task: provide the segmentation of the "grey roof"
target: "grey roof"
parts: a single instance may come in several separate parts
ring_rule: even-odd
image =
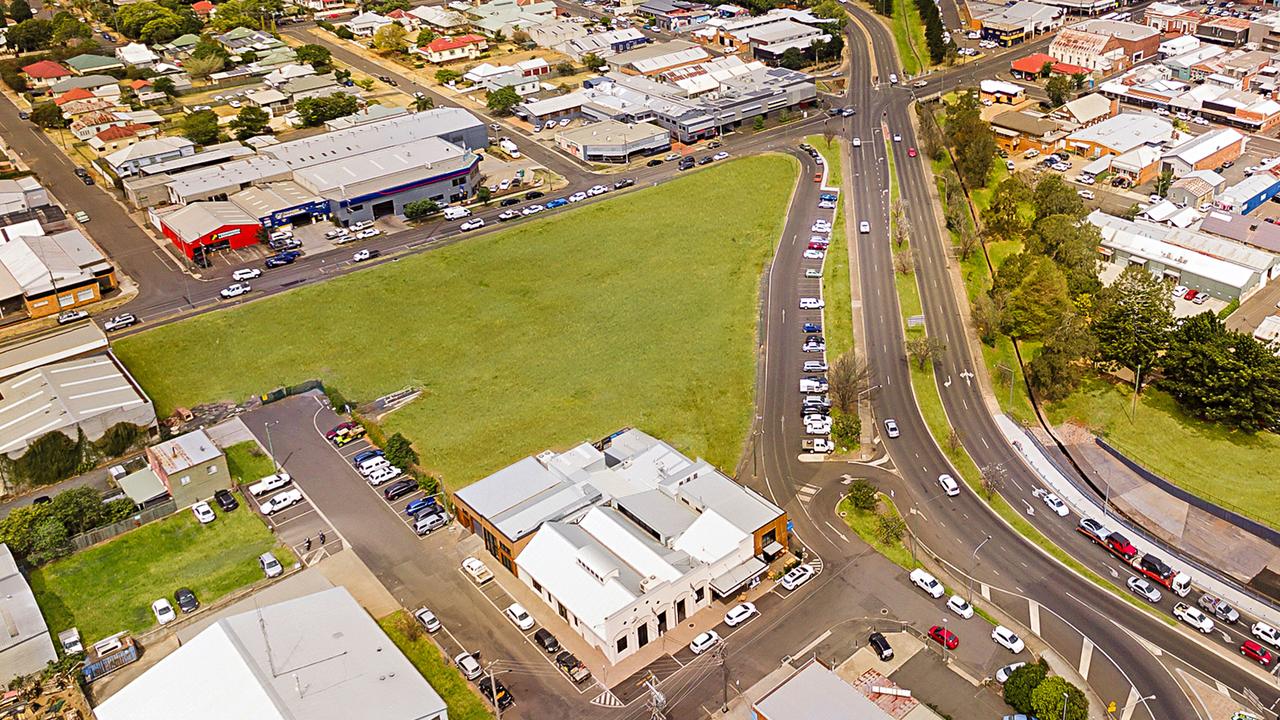
[[[1252,217],[1215,209],[1206,214],[1200,226],[1202,231],[1228,238],[1268,251],[1280,253],[1280,226],[1264,221],[1259,217]]]
[[[483,126],[483,122],[462,108],[437,108],[432,110],[403,115],[343,130],[339,130],[288,142],[283,142],[261,150],[262,155],[281,160],[293,168],[305,167],[405,144],[413,141],[442,135],[478,125]]]
[[[250,187],[229,197],[228,200],[252,216],[259,218],[265,217],[274,213],[321,200],[317,195],[311,193],[292,181],[283,181]]]
[[[350,128],[382,120],[407,114],[408,110],[403,107],[377,104],[373,104],[353,114],[326,121],[324,124],[327,130],[332,131]]]
[[[180,472],[222,456],[222,452],[203,429],[198,429],[148,448],[148,455],[157,462],[165,473]]]
[[[205,193],[230,187],[240,187],[246,184],[277,178],[287,177],[289,173],[288,165],[272,158],[258,155],[253,155],[244,158],[207,167],[195,169],[175,175],[168,184],[173,195],[181,199],[202,197]]]
[[[428,137],[375,152],[369,152],[295,170],[293,179],[301,186],[331,199],[357,197],[372,191],[392,187],[433,174],[439,174],[463,168],[474,161],[474,156],[455,145],[436,137]]]
[[[861,693],[815,659],[793,674],[776,688],[754,703],[753,710],[770,720],[811,720],[816,717],[825,720],[890,720],[894,717],[882,710]]]
[[[91,90],[100,87],[118,84],[119,80],[109,75],[94,74],[67,78],[51,86],[51,92],[56,93],[61,93],[77,88],[82,88]]]
[[[134,503],[143,504],[162,495],[167,495],[167,491],[163,483],[150,466],[146,466],[141,469],[119,479],[118,484],[120,488]]]
[[[30,586],[19,571],[10,549],[0,542],[0,622],[7,631],[0,634],[0,681],[7,681],[15,676],[28,674],[43,669],[49,661],[57,660],[57,656],[49,635],[49,631]]]
[[[616,504],[624,513],[656,532],[663,539],[675,537],[691,526],[698,516],[694,511],[660,490],[653,489],[618,498]]]
[[[542,494],[569,484],[566,479],[548,470],[536,457],[526,457],[458,491],[455,496],[482,516],[493,517]]]
[[[703,507],[712,509],[738,528],[748,533],[753,533],[782,514],[781,509],[752,490],[731,480],[718,472],[702,472],[680,484],[680,492],[683,496],[696,499]]]
[[[692,49],[700,49],[701,46],[689,41],[681,40],[674,40],[665,42],[646,44],[628,51],[611,56],[606,60],[610,65],[617,67]]]
[[[0,346],[0,381],[39,366],[108,348],[108,342],[105,334],[97,324],[89,322],[61,326],[44,331],[17,337]]]
[[[206,146],[194,154],[175,158],[157,163],[150,164],[140,169],[141,173],[147,175],[171,173],[195,166],[204,166],[246,157],[253,155],[253,150],[236,141],[229,142]]]

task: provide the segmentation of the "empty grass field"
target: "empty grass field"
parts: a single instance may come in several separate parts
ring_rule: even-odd
[[[544,217],[539,220],[221,312],[208,314],[124,339],[115,348],[162,411],[217,400],[240,400],[271,388],[316,377],[357,403],[412,385],[424,389],[422,397],[388,417],[386,428],[411,438],[424,463],[455,489],[529,454],[599,438],[626,425],[637,427],[730,470],[738,458],[750,420],[756,359],[754,351],[760,277],[779,236],[798,168],[795,159],[767,154],[695,171],[668,183]],[[194,354],[217,358],[211,363],[186,362]]]
[[[271,550],[286,567],[295,560],[288,550],[280,547],[260,518],[242,507],[228,514],[215,509],[218,519],[207,525],[200,525],[187,509],[30,572],[30,582],[52,634],[76,625],[87,644],[120,631],[140,632],[156,624],[149,605],[163,596],[173,602],[173,592],[182,587],[191,588],[203,605],[264,577],[256,556]]]
[[[426,635],[408,613],[402,610],[377,620],[379,624],[393,642],[408,658],[445,702],[450,720],[484,720],[494,716],[479,694],[473,690],[458,670]]]

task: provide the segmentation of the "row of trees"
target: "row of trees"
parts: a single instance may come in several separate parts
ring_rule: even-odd
[[[940,6],[932,0],[914,0],[925,29],[925,36],[930,62],[934,64],[939,64],[945,59],[948,49],[945,40],[945,28],[940,13]]]
[[[72,550],[71,537],[86,531],[124,520],[134,513],[135,507],[132,501],[126,498],[104,503],[97,490],[88,486],[65,491],[54,496],[50,502],[14,508],[0,523],[0,543],[7,544],[16,557],[35,567],[68,555]]]
[[[945,117],[945,141],[953,148],[956,167],[961,179],[968,188],[978,188],[986,185],[998,154],[994,134],[989,123],[981,118],[982,107],[976,92],[971,90],[960,94],[956,99],[946,106]],[[925,1],[932,6],[932,0]]]
[[[122,6],[116,11],[111,23],[113,27],[127,38],[148,44],[163,43],[185,34],[200,32],[203,24],[188,4],[170,0],[145,0],[137,3]]]

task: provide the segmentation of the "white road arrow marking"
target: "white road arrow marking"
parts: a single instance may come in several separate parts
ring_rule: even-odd
[[[944,387],[948,388],[951,386],[952,380],[950,376],[949,375],[947,379],[944,383]]]
[[[1024,500],[1022,501],[1026,507],[1026,514],[1030,516],[1034,516],[1034,510],[1032,506]]]
[[[966,368],[966,369],[959,374],[965,379],[967,385],[971,385],[971,380],[975,377],[974,373]]]

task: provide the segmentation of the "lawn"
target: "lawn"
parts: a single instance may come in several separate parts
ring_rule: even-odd
[[[1095,378],[1086,381],[1080,389],[1062,402],[1047,405],[1048,416],[1055,425],[1072,419],[1084,424],[1135,461],[1159,475],[1193,493],[1274,527],[1280,527],[1280,502],[1273,473],[1280,462],[1280,437],[1272,433],[1247,434],[1230,431],[1217,424],[1204,422],[1183,413],[1171,396],[1154,388],[1146,388],[1140,397],[1135,418],[1131,419],[1132,388]]]
[[[229,472],[235,482],[239,484],[255,482],[260,479],[274,473],[275,467],[270,457],[260,447],[256,441],[246,441],[231,446],[225,449]]]
[[[904,75],[911,76],[918,74],[927,63],[928,52],[926,43],[923,23],[919,17],[919,13],[912,0],[900,0],[894,3],[894,14],[890,24]]]
[[[185,510],[33,571],[30,575],[30,582],[52,634],[76,625],[86,641],[94,641],[123,630],[142,632],[155,624],[149,604],[160,597],[172,598],[174,591],[183,586],[192,589],[203,605],[264,577],[255,557],[270,550],[287,566],[295,561],[287,549],[277,547],[276,539],[259,518],[242,505],[241,509],[228,513],[218,512],[218,520],[202,527],[190,512]]]
[[[379,620],[379,624],[397,647],[401,650],[446,703],[450,720],[481,720],[493,717],[487,706],[478,694],[472,690],[465,679],[418,627],[415,621],[404,611],[398,611]]]
[[[424,389],[422,397],[388,417],[385,429],[409,436],[427,466],[456,489],[529,454],[600,438],[624,426],[637,426],[723,468],[734,467],[752,415],[759,280],[778,238],[797,173],[796,160],[777,154],[734,161],[691,173],[663,185],[550,215],[540,220],[245,305],[152,330],[120,341],[115,349],[166,415],[174,406],[244,398],[271,388],[317,377],[357,403],[412,385]],[[216,352],[217,363],[188,363],[179,359]]]
[[[837,507],[837,511],[848,527],[852,530],[865,542],[892,562],[908,570],[914,569],[917,565],[908,549],[901,540],[889,545],[882,543],[877,535],[878,520],[876,512],[860,510],[854,507],[846,497],[840,501]],[[880,504],[883,511],[900,518],[897,508],[887,496],[880,494]]]
[[[830,243],[823,268],[824,272],[822,283],[823,295],[828,310],[824,311],[824,335],[828,351],[827,356],[834,359],[844,352],[852,349],[854,344],[852,322],[851,281],[844,212],[845,203],[841,201],[837,206]],[[828,144],[822,135],[805,138],[823,155],[829,169],[829,184],[842,185],[840,146],[838,141]],[[842,192],[848,191],[842,187]]]

